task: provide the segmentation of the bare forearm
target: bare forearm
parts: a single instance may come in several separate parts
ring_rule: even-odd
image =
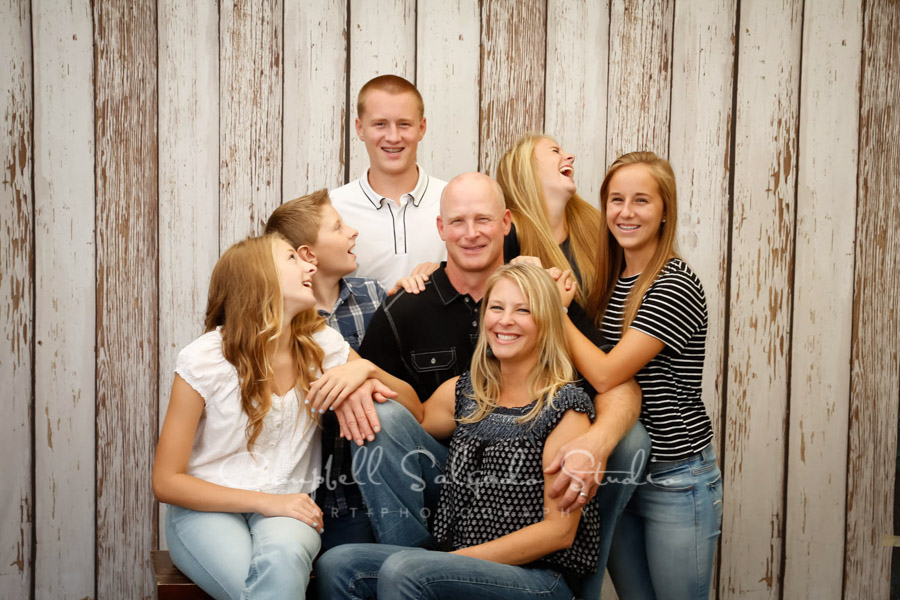
[[[154,477],[153,486],[158,501],[198,511],[217,512],[264,512],[263,505],[268,494],[222,486],[182,473],[175,473],[164,476]]]
[[[372,363],[374,370],[372,376],[390,388],[398,394],[395,400],[405,406],[418,421],[422,421],[424,414],[422,403],[412,386],[403,380],[396,377]]]
[[[526,564],[561,549],[568,548],[572,544],[580,515],[580,510],[553,521],[544,520],[486,543],[454,551],[457,554],[504,564],[515,565]],[[568,524],[562,520],[571,520]]]
[[[631,429],[639,418],[641,403],[641,391],[639,385],[632,379],[596,396],[595,401],[596,419],[589,430],[589,434],[596,443],[596,454],[603,457],[608,456],[619,442]]]

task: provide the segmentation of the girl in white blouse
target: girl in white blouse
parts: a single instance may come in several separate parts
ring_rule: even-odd
[[[216,599],[259,598],[304,598],[313,559],[319,550],[323,518],[311,496],[320,482],[320,435],[316,415],[334,407],[354,391],[371,396],[416,398],[411,387],[358,357],[337,332],[325,326],[316,312],[310,281],[316,267],[301,260],[289,243],[277,236],[245,239],[229,248],[219,260],[212,274],[205,322],[206,333],[179,352],[169,406],[159,440],[153,474],[153,488],[158,499],[169,504],[165,527],[172,562],[208,593]]]

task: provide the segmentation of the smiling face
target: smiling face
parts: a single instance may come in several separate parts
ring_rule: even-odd
[[[418,101],[414,93],[404,92],[397,94],[375,89],[366,94],[364,109],[356,120],[356,129],[359,137],[365,144],[370,160],[371,168],[382,174],[395,176],[404,174],[416,168],[416,156],[418,143],[424,136],[426,129],[426,121],[420,110]]]
[[[275,266],[279,276],[279,281],[283,297],[284,311],[283,319],[286,324],[298,313],[311,308],[315,307],[315,298],[313,293],[311,279],[316,270],[315,266],[302,260],[289,243],[277,237],[272,243],[272,250]]]
[[[534,161],[546,198],[553,198],[560,196],[569,199],[577,192],[574,180],[574,155],[565,153],[557,142],[551,138],[542,138],[534,145]]]
[[[342,277],[347,275],[355,270],[357,266],[357,260],[353,250],[359,232],[343,222],[338,212],[329,202],[320,207],[320,224],[315,243],[308,245],[309,249],[316,260],[316,266],[320,274],[331,276]]]
[[[487,301],[483,319],[483,330],[487,336],[487,341],[495,357],[501,361],[524,360],[537,360],[536,351],[538,340],[538,330],[529,303],[516,283],[504,276],[495,284]]]
[[[666,215],[658,184],[651,174],[648,166],[643,164],[634,164],[619,168],[610,179],[605,205],[606,219],[608,228],[625,253],[626,267],[626,275],[639,274],[649,261],[659,242],[661,224]]]
[[[441,213],[437,220],[439,234],[446,245],[448,257],[448,268],[468,273],[482,273],[486,276],[502,265],[504,236],[509,232],[511,218],[502,198],[502,192],[493,180],[482,174],[472,173],[457,176],[446,186],[441,199]]]

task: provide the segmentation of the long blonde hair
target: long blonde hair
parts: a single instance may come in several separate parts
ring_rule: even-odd
[[[529,264],[504,265],[490,276],[486,283],[480,318],[480,333],[471,364],[471,379],[476,409],[460,421],[466,423],[477,422],[489,415],[498,405],[502,385],[517,385],[519,382],[502,382],[499,360],[489,353],[488,335],[484,327],[484,316],[488,311],[493,289],[502,278],[514,283],[521,291],[528,305],[535,323],[537,332],[537,363],[530,373],[526,382],[530,396],[536,398],[535,407],[520,418],[518,422],[526,422],[535,418],[554,397],[561,387],[574,380],[575,372],[568,350],[563,317],[563,308],[555,283],[543,269]]]
[[[500,158],[496,178],[503,191],[507,207],[511,213],[523,255],[537,256],[545,267],[555,266],[563,270],[573,268],[553,237],[551,232],[542,182],[536,163],[535,146],[542,139],[554,140],[549,136],[537,133],[526,133]],[[580,277],[577,299],[583,304],[597,285],[596,259],[596,243],[601,232],[604,228],[600,213],[576,193],[566,204],[565,215],[569,236],[569,242]]]
[[[248,417],[246,432],[248,440],[247,447],[250,451],[262,430],[263,420],[271,406],[271,380],[274,374],[270,361],[283,326],[283,296],[273,256],[273,242],[282,236],[267,235],[262,237],[248,238],[229,247],[215,265],[211,278],[205,321],[205,328],[207,332],[222,326],[223,355],[237,370],[240,383],[242,409]],[[320,328],[323,321],[313,308],[297,314],[290,323],[292,338],[291,352],[298,376],[296,387],[305,394],[308,390],[314,374],[322,369],[323,351],[312,337],[313,332]]]
[[[610,180],[621,168],[633,165],[645,165],[658,187],[663,204],[663,221],[660,226],[658,245],[648,264],[633,285],[625,303],[622,333],[627,329],[634,319],[645,294],[670,259],[678,256],[675,243],[677,220],[677,198],[675,177],[670,163],[651,152],[632,152],[621,156],[609,167],[601,187],[601,214],[605,224]],[[619,277],[625,268],[624,250],[605,226],[599,237],[597,264],[598,285],[588,299],[587,310],[598,326],[602,323],[603,315],[612,295]]]

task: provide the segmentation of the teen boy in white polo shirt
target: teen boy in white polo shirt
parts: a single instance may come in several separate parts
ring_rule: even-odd
[[[359,138],[365,143],[371,166],[362,177],[330,192],[332,203],[347,224],[359,231],[356,248],[358,263],[357,275],[375,278],[388,290],[398,279],[409,276],[416,265],[425,262],[441,262],[446,256],[445,246],[435,230],[441,194],[446,183],[427,175],[416,163],[417,145],[427,131],[423,100],[419,92],[410,82],[396,75],[384,75],[372,79],[363,86],[358,97],[356,127]]]

